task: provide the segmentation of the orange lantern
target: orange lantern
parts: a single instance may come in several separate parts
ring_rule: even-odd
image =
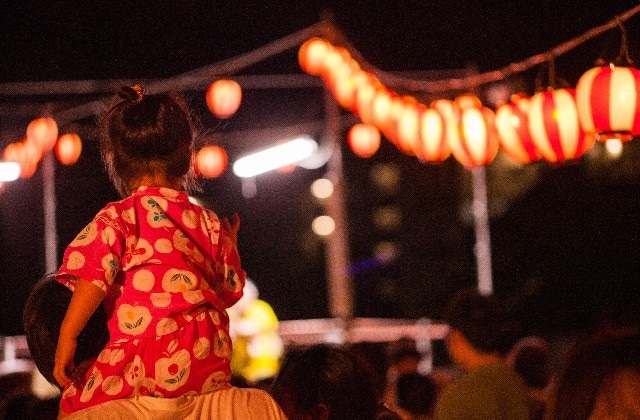
[[[419,119],[419,135],[417,144],[414,145],[414,154],[421,160],[427,162],[441,162],[448,158],[451,154],[446,135],[446,126],[445,121],[440,112],[433,108],[427,108],[421,111]]]
[[[458,122],[459,120],[460,109],[456,102],[448,99],[439,99],[432,102],[430,106],[442,115],[445,125],[445,133],[447,144],[451,144],[455,142],[459,142]]]
[[[220,79],[210,85],[206,94],[206,101],[209,109],[217,118],[224,119],[231,117],[239,108],[242,98],[242,90],[240,86],[236,81],[228,79]]]
[[[26,135],[28,140],[36,145],[41,149],[43,154],[49,152],[55,145],[58,134],[58,127],[56,122],[52,118],[46,117],[38,118],[30,122],[27,128]]]
[[[499,106],[496,111],[495,122],[496,130],[499,137],[501,148],[508,156],[517,162],[525,164],[538,160],[540,156],[533,141],[529,131],[528,118],[529,99],[524,97],[516,97],[512,102]]]
[[[533,141],[537,149],[544,159],[550,162],[560,162],[578,158],[594,144],[596,135],[585,133],[579,122],[574,89],[558,89],[538,93],[531,98],[528,112],[529,130]]]
[[[479,166],[487,165],[492,162],[497,154],[499,147],[499,140],[494,128],[494,113],[489,109],[480,105],[478,101],[472,100],[465,96],[463,101],[455,101],[460,105],[458,122],[458,135],[449,138],[451,151],[454,157],[467,168],[471,168]]]
[[[315,37],[303,43],[298,52],[298,61],[303,71],[312,75],[318,75],[323,71],[326,58],[329,52],[332,50],[333,46],[327,41],[321,38]]]
[[[381,130],[383,130],[388,123],[391,111],[392,98],[396,96],[395,93],[385,88],[379,88],[376,92],[371,104],[372,110],[372,114],[371,116],[373,124]]]
[[[67,133],[60,136],[55,147],[55,153],[56,157],[62,164],[67,165],[75,164],[81,155],[82,147],[82,143],[80,137],[74,133]]]
[[[413,154],[420,140],[420,116],[426,107],[424,105],[412,102],[406,101],[404,107],[399,112],[397,123],[397,145],[400,150],[408,154]]]
[[[610,138],[617,138],[623,141],[627,141],[640,134],[640,71],[632,67],[612,66],[601,66],[590,69],[581,76],[576,86],[576,102],[579,120],[584,130],[588,133],[596,133],[598,140],[604,141]]]
[[[351,127],[348,134],[348,144],[353,153],[362,158],[369,158],[375,154],[378,150],[380,145],[381,137],[379,130],[373,125],[365,123],[360,123]]]
[[[215,146],[206,146],[199,150],[196,155],[196,169],[198,173],[207,178],[216,178],[223,174],[227,167],[228,159],[227,153],[222,147],[213,145]]]

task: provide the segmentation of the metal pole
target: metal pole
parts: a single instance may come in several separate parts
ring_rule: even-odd
[[[488,210],[488,206],[486,180],[486,170],[484,166],[480,166],[472,169],[471,168],[473,193],[473,210],[475,233],[476,240],[475,249],[477,267],[478,283],[477,287],[481,294],[488,295],[493,293],[492,277],[491,249]]]
[[[326,200],[325,209],[327,213],[335,222],[335,230],[326,238],[326,259],[329,309],[331,316],[341,319],[345,324],[353,318],[353,296],[354,292],[351,276],[348,271],[349,260],[346,206],[344,192],[344,181],[340,140],[341,131],[339,110],[338,106],[327,91],[325,98],[326,115],[325,140],[331,144],[332,152],[328,162],[328,168],[327,177],[332,181],[334,189],[332,195]]]
[[[55,177],[55,164],[53,154],[54,153],[50,152],[44,155],[42,160],[43,194],[44,231],[46,273],[52,273],[56,271],[58,267],[57,254],[57,238],[56,215]]]

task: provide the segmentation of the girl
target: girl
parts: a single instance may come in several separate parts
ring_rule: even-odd
[[[68,246],[56,278],[74,292],[61,327],[55,357],[54,377],[63,388],[59,418],[78,410],[109,400],[144,395],[167,397],[205,393],[230,387],[231,344],[226,309],[240,299],[245,281],[236,246],[240,219],[235,214],[233,224],[190,202],[184,188],[190,184],[193,131],[185,103],[174,93],[146,95],[140,85],[122,88],[118,95],[123,99],[109,111],[103,120],[104,135],[101,144],[102,157],[114,186],[124,198],[103,208]],[[78,335],[91,315],[102,302],[108,317],[109,341],[94,363],[83,373],[74,372],[73,359]]]

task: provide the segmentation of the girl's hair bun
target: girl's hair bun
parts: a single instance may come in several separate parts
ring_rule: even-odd
[[[132,86],[122,86],[119,91],[118,94],[119,97],[129,102],[140,102],[145,94],[144,88],[141,85],[137,84]]]

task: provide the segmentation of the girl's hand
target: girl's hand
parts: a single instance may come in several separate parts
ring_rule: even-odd
[[[66,338],[61,336],[58,341],[54,360],[55,362],[53,373],[54,377],[60,386],[64,388],[71,384],[72,381],[67,372],[72,372],[75,367],[73,361],[77,344],[75,338]]]
[[[240,220],[238,214],[234,212],[233,217],[233,224],[229,222],[228,218],[222,218],[221,223],[222,227],[227,234],[233,246],[237,248],[237,234],[239,230],[240,226]]]

